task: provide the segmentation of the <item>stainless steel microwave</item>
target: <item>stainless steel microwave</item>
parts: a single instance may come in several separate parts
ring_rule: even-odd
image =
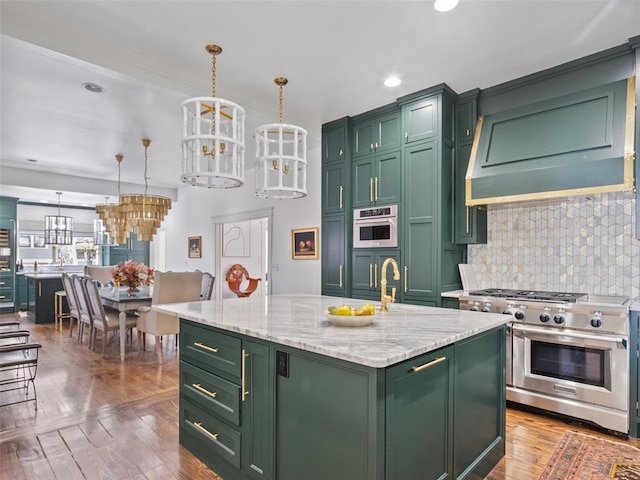
[[[398,242],[397,230],[398,228],[398,205],[390,205],[372,208],[353,209],[353,248],[367,248],[398,247]]]

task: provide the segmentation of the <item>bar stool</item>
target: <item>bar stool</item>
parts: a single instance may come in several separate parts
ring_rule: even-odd
[[[54,327],[57,327],[59,321],[60,325],[60,329],[62,329],[62,320],[65,319],[70,318],[70,312],[64,312],[63,305],[64,307],[64,299],[67,296],[65,291],[61,290],[54,293]]]

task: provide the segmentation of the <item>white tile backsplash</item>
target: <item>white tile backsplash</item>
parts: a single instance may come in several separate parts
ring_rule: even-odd
[[[577,292],[604,295],[640,296],[640,242],[634,238],[635,224],[635,199],[632,193],[625,192],[575,197],[538,202],[488,205],[488,243],[479,245],[470,245],[468,249],[468,262],[474,265],[478,279],[484,288],[512,288]]]

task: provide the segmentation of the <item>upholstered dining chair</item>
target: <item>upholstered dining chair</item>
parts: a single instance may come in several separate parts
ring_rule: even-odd
[[[79,328],[79,313],[78,309],[76,296],[75,291],[72,284],[72,277],[66,273],[62,273],[62,282],[64,290],[65,291],[70,314],[69,321],[69,329],[70,327],[69,337],[72,337],[74,321],[78,323]]]
[[[106,340],[109,332],[119,330],[119,312],[115,310],[105,310],[103,306],[98,288],[97,280],[86,277],[82,280],[87,293],[92,320],[92,324],[93,350],[95,351],[95,343],[98,330],[102,331],[102,355],[105,355]],[[137,323],[137,316],[131,313],[127,313],[126,322],[126,328],[130,333]]]
[[[202,276],[201,300],[206,301],[211,299],[213,289],[215,280],[214,276],[207,272],[204,272]]]
[[[152,305],[187,302],[200,301],[202,282],[202,272],[198,271],[192,272],[161,272],[155,271],[152,298]],[[146,340],[145,334],[152,334],[155,338],[155,346],[158,362],[162,365],[162,335],[179,334],[179,319],[174,316],[161,313],[154,310],[150,307],[146,306],[138,309],[139,315],[137,323],[138,339],[138,351],[145,346]]]
[[[71,277],[73,291],[77,302],[78,314],[78,341],[82,343],[84,335],[84,327],[87,326],[89,330],[88,341],[88,347],[92,348],[93,336],[92,318],[85,286],[83,283],[84,276],[75,275]]]
[[[96,266],[86,265],[84,268],[84,275],[89,277],[100,282],[103,286],[112,280],[112,266]]]

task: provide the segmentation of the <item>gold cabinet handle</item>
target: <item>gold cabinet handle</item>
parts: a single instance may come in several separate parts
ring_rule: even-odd
[[[375,288],[378,288],[378,263],[374,264],[374,278]]]
[[[379,198],[378,195],[378,187],[379,181],[378,177],[375,177],[375,201],[377,202]]]
[[[339,208],[342,209],[344,208],[343,199],[343,195],[344,187],[341,185],[339,188]]]
[[[0,286],[3,285],[5,285],[5,282],[0,282]]]
[[[370,152],[374,150],[374,145],[372,142],[370,145]]]
[[[341,149],[339,149],[339,155],[341,158],[344,154],[344,151],[341,147]]]
[[[343,266],[341,263],[339,266],[339,287],[342,288],[343,286]]]
[[[217,396],[217,392],[212,392],[206,389],[199,384],[192,384],[192,386],[196,389],[209,396],[213,398],[216,398]]]
[[[214,353],[216,353],[220,350],[217,348],[213,348],[206,345],[200,342],[194,342],[194,346],[198,347],[205,350],[210,351]]]
[[[370,288],[373,288],[373,276],[372,272],[373,266],[374,265],[370,264],[370,269],[369,273],[370,279]]]
[[[244,402],[246,398],[250,391],[246,391],[246,359],[249,355],[244,348],[242,350],[241,373],[241,389],[242,391],[241,396],[241,400]]]
[[[466,135],[467,137],[470,136],[470,129],[466,129]]]
[[[202,426],[201,422],[193,422],[194,426],[196,427],[207,435],[213,439],[217,441],[218,434],[217,433],[215,434],[210,432],[205,428]]]
[[[42,284],[40,281],[38,284],[38,296],[40,297],[42,296],[41,289]]]
[[[408,132],[405,131],[404,135],[405,141],[406,142],[408,142],[408,138],[409,136]]]
[[[408,266],[405,266],[404,269],[404,292],[406,293],[408,290]]]
[[[419,366],[415,366],[411,368],[411,371],[415,373],[431,367],[446,360],[448,358],[446,357],[439,357],[425,364]]]
[[[379,147],[379,143],[377,142],[375,142],[375,149],[377,150]]]
[[[0,296],[0,299],[4,299],[7,297],[3,295],[4,296]]]
[[[466,209],[466,234],[468,235],[470,232],[470,207],[467,206]]]
[[[373,202],[373,185],[374,181],[372,177],[370,179],[370,202]]]

